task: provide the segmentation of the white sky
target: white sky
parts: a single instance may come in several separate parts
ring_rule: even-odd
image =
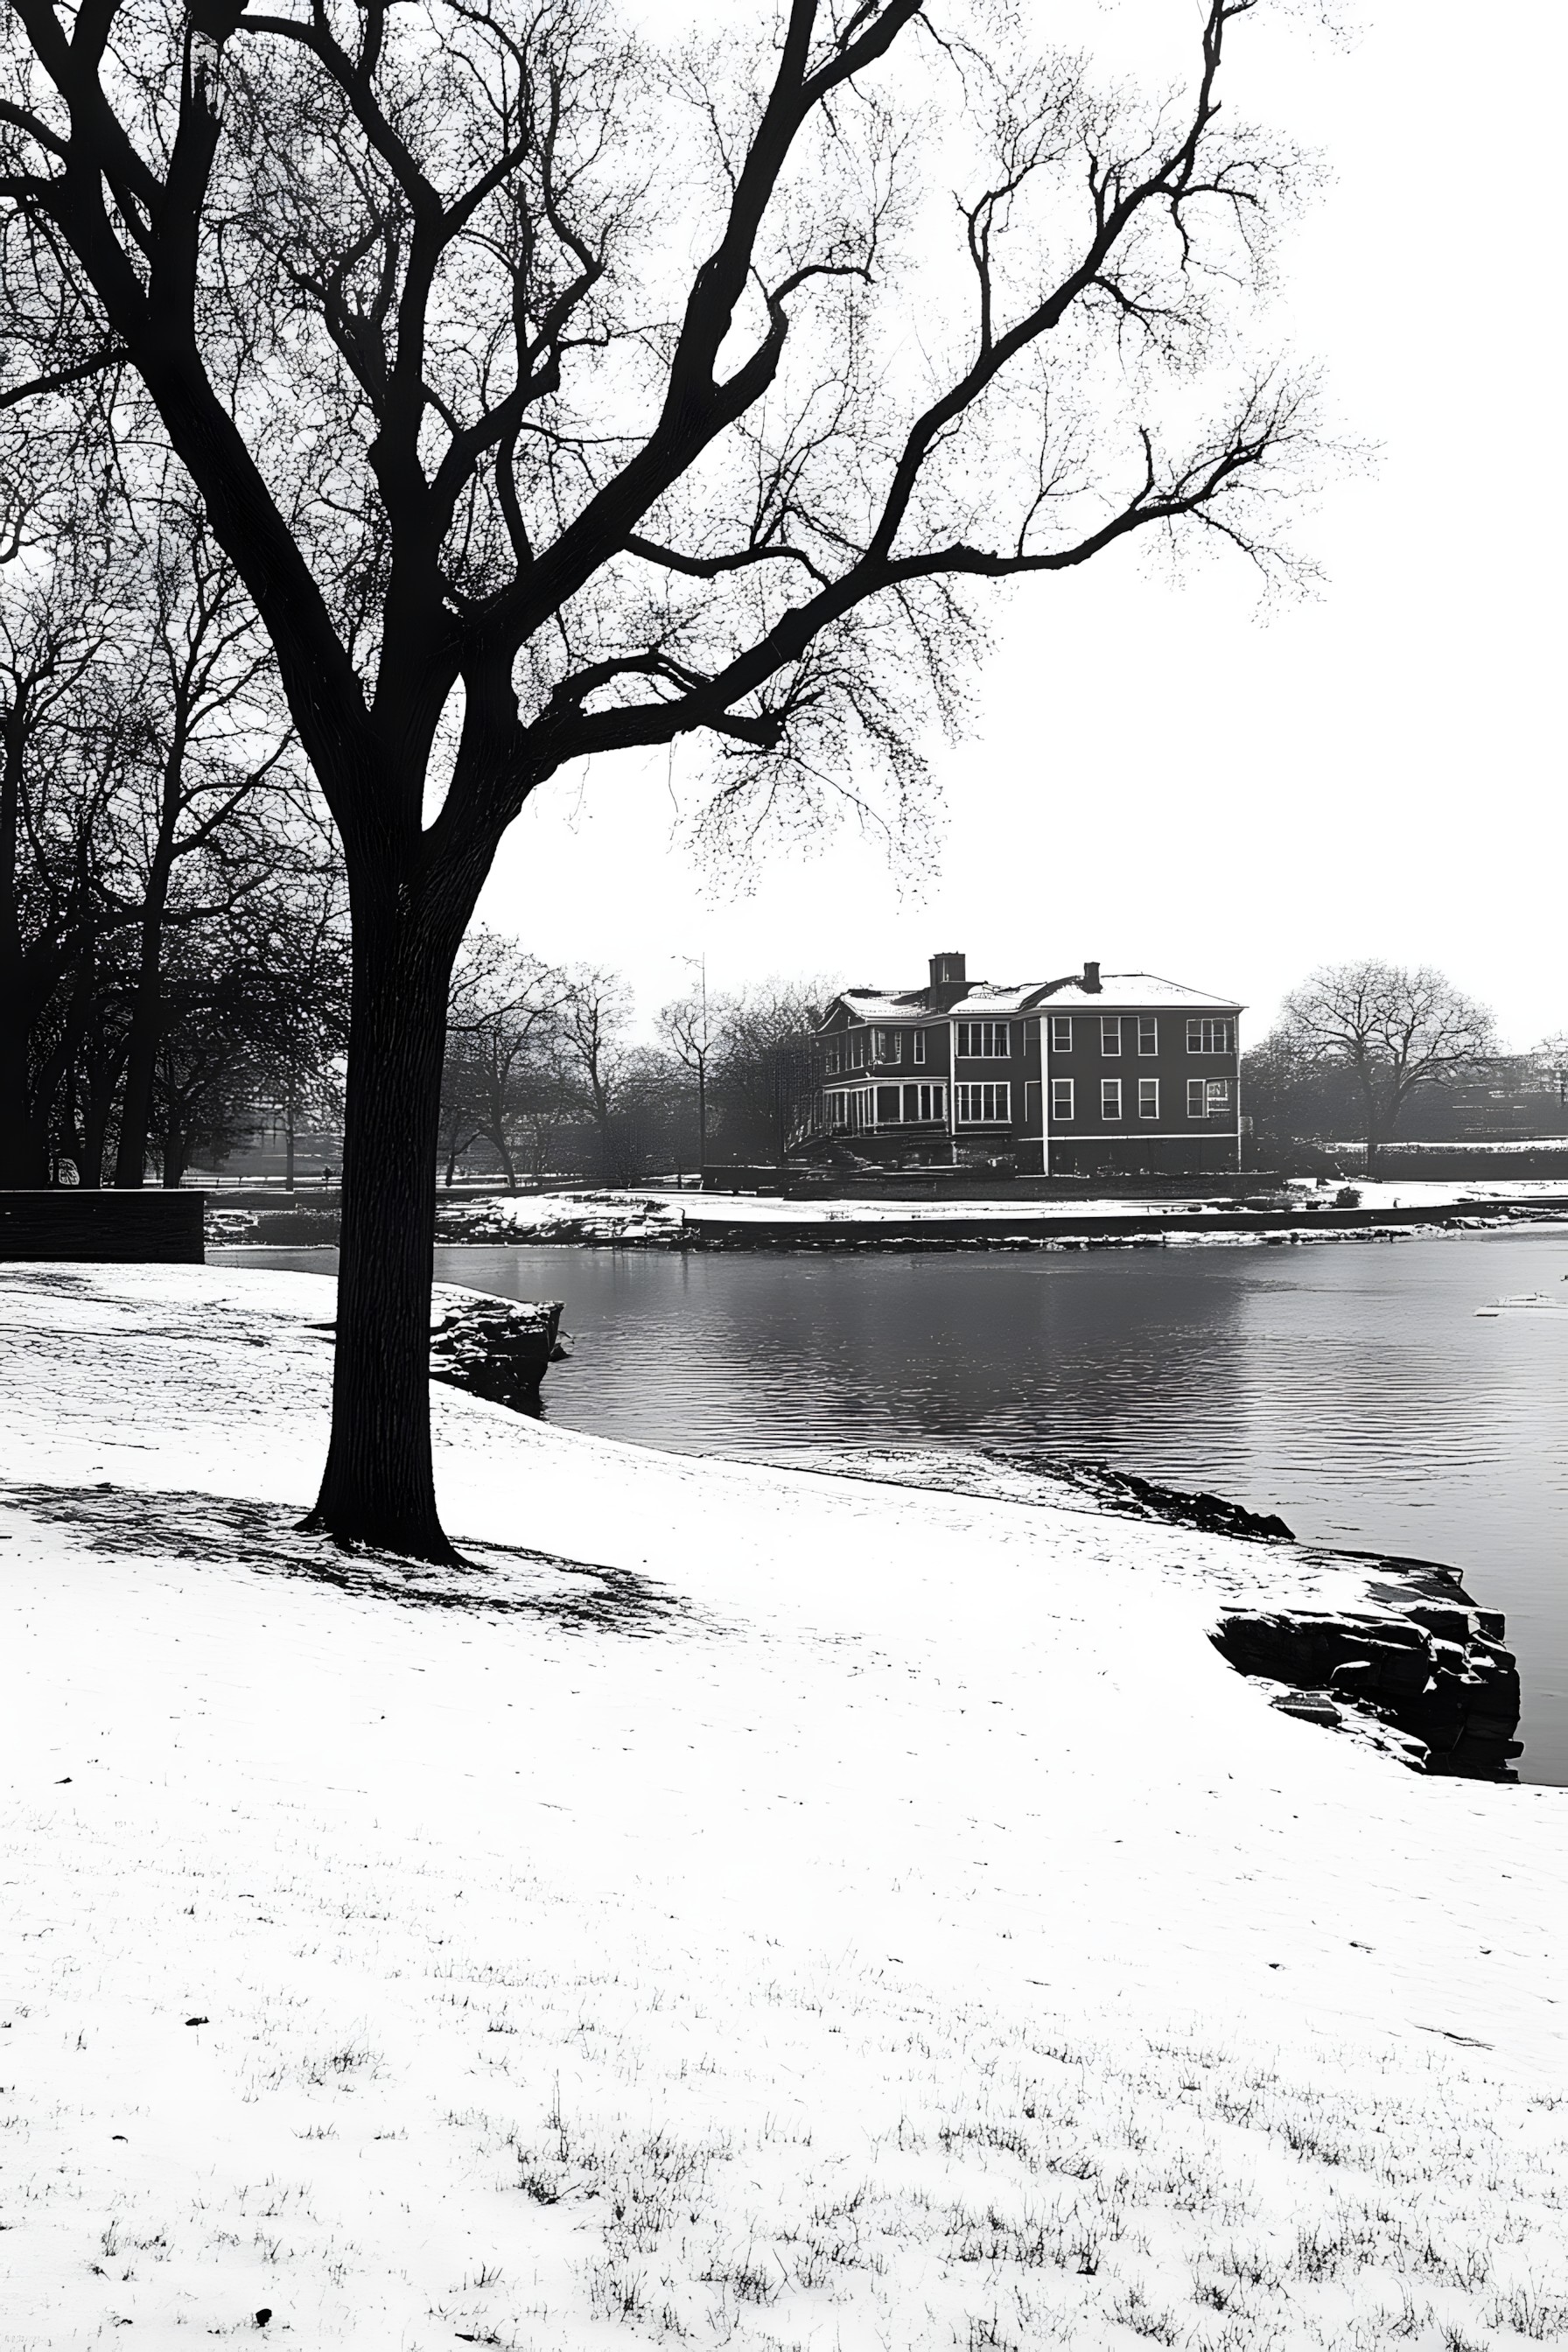
[[[1552,412],[1560,395],[1559,96],[1568,67],[1568,24],[1553,0],[1528,0],[1495,17],[1447,0],[1368,0],[1351,48],[1268,34],[1237,43],[1234,100],[1323,153],[1332,178],[1281,254],[1282,310],[1270,328],[1326,363],[1331,404],[1349,434],[1380,446],[1377,467],[1333,485],[1300,534],[1329,574],[1321,600],[1257,619],[1255,586],[1244,562],[1196,565],[1184,583],[1119,552],[1070,577],[1024,583],[1001,614],[970,738],[935,750],[946,833],[921,888],[901,894],[883,852],[843,828],[812,858],[785,844],[755,866],[749,897],[716,897],[678,836],[680,759],[606,761],[545,787],[504,845],[479,914],[548,958],[614,964],[633,982],[642,1023],[689,977],[678,957],[706,954],[710,989],[727,990],[773,973],[824,973],[850,984],[916,985],[934,948],[964,950],[972,975],[999,981],[1047,976],[1095,956],[1109,969],[1146,969],[1245,1000],[1256,1038],[1285,990],[1316,963],[1365,953],[1436,964],[1494,1007],[1515,1045],[1568,1025],[1562,770],[1555,716],[1564,491]]]

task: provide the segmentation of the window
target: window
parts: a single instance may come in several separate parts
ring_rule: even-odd
[[[1222,1079],[1206,1081],[1206,1107],[1209,1116],[1228,1114],[1231,1097],[1230,1081]]]
[[[826,1046],[825,1066],[826,1075],[833,1076],[837,1074],[840,1066],[838,1044],[835,1041]]]
[[[957,1024],[957,1055],[962,1058],[1007,1058],[1009,1055],[1009,1025],[1005,1022],[962,1022]]]
[[[927,1034],[922,1030],[918,1030],[913,1034],[911,1060],[915,1066],[924,1066],[927,1060]]]
[[[1103,1119],[1119,1120],[1121,1117],[1121,1081],[1118,1078],[1105,1078],[1100,1082],[1101,1116]]]
[[[898,1063],[901,1058],[901,1036],[900,1032],[876,1028],[872,1033],[872,1059],[879,1063]]]
[[[909,1123],[927,1123],[942,1121],[945,1117],[945,1087],[940,1084],[905,1084],[902,1089],[902,1119]]]
[[[1141,1056],[1152,1056],[1158,1053],[1158,1022],[1154,1016],[1139,1015],[1138,1020],[1138,1052]]]
[[[1187,1080],[1187,1117],[1192,1118],[1203,1118],[1205,1112],[1205,1082],[1199,1077]]]
[[[1120,1016],[1102,1016],[1100,1024],[1101,1031],[1101,1053],[1107,1057],[1119,1056],[1121,1051],[1121,1034]]]
[[[1138,1082],[1138,1113],[1141,1120],[1157,1120],[1159,1116],[1159,1080],[1142,1076]]]
[[[1010,1123],[1010,1084],[961,1084],[954,1088],[957,1120],[961,1124],[989,1124]]]
[[[1071,1121],[1074,1117],[1074,1081],[1069,1078],[1053,1078],[1051,1082],[1051,1115],[1054,1121]]]
[[[866,1055],[866,1034],[864,1030],[858,1029],[848,1034],[847,1066],[852,1070],[864,1066]]]
[[[860,1132],[868,1126],[868,1089],[829,1089],[824,1096],[824,1122],[829,1130]]]
[[[1217,1019],[1188,1019],[1187,1025],[1187,1051],[1191,1054],[1229,1054],[1235,1050],[1235,1024],[1230,1018]]]
[[[899,1123],[900,1116],[900,1087],[895,1086],[879,1086],[875,1088],[875,1117],[878,1125]]]
[[[1052,1016],[1050,1022],[1050,1047],[1053,1054],[1060,1053],[1064,1054],[1072,1051],[1072,1021],[1070,1016]]]

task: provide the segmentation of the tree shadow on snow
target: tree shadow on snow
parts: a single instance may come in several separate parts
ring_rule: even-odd
[[[84,1488],[12,1485],[4,1488],[5,1500],[34,1519],[72,1530],[89,1549],[128,1556],[158,1555],[324,1582],[352,1593],[414,1606],[531,1617],[570,1630],[638,1636],[718,1629],[682,1597],[634,1570],[573,1560],[523,1547],[464,1541],[465,1567],[450,1570],[359,1547],[348,1551],[300,1528],[297,1509],[251,1500],[134,1490],[105,1484]]]

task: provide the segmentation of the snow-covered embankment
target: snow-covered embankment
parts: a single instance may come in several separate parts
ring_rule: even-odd
[[[269,2328],[301,2345],[569,2347],[626,2338],[773,2347],[1123,2345],[1514,2347],[1568,2330],[1568,2032],[1553,1948],[1568,1900],[1562,1794],[1415,1777],[1363,1747],[1282,1717],[1207,1640],[1243,1549],[1221,1537],[1011,1502],[668,1456],[559,1432],[445,1389],[434,1396],[445,1515],[477,1565],[459,1580],[338,1556],[296,1533],[325,1438],[324,1280],[215,1269],[29,1268],[4,1276],[6,1867],[2,2342],[85,2346],[133,2321],[139,2345]]]

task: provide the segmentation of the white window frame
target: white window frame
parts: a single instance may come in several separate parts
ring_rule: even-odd
[[[904,1081],[902,1087],[901,1122],[923,1124],[945,1123],[946,1114],[945,1085],[942,1082],[921,1081]],[[909,1107],[909,1098],[912,1094],[917,1100],[912,1114]]]
[[[954,1021],[954,1053],[961,1061],[1010,1061],[1013,1056],[1013,1031],[1008,1021]],[[990,1036],[990,1047],[983,1041],[976,1046],[973,1043],[976,1034],[982,1041]],[[970,1045],[963,1045],[968,1036]]]
[[[872,1029],[872,1064],[900,1064],[901,1060],[901,1034],[897,1030],[880,1027]]]
[[[1205,1080],[1205,1115],[1228,1117],[1231,1109],[1231,1086],[1228,1077]]]
[[[862,1027],[849,1032],[847,1042],[847,1067],[851,1070],[857,1070],[864,1067],[866,1063],[867,1033]]]
[[[1158,1120],[1160,1114],[1160,1082],[1156,1077],[1141,1076],[1138,1080],[1138,1116],[1140,1120]]]
[[[1103,1077],[1100,1081],[1100,1116],[1102,1120],[1121,1122],[1122,1117],[1122,1083],[1120,1077]]]
[[[955,1024],[955,1054],[957,1058],[987,1060],[1010,1059],[1010,1025],[1007,1022],[967,1020]],[[988,1035],[994,1042],[989,1050],[983,1042],[980,1047],[963,1042],[967,1038],[973,1040],[977,1032],[984,1041]]]
[[[1235,1052],[1235,1023],[1230,1017],[1194,1017],[1187,1020],[1187,1053],[1205,1055],[1229,1055]]]
[[[1050,1020],[1050,1050],[1052,1054],[1071,1052],[1073,1022],[1071,1015],[1051,1015]]]
[[[1201,1078],[1189,1078],[1186,1087],[1186,1114],[1189,1118],[1203,1118],[1206,1115],[1205,1101],[1205,1081]]]
[[[922,1029],[913,1032],[911,1061],[913,1066],[920,1066],[927,1064],[927,1033]]]
[[[1122,1049],[1121,1015],[1101,1015],[1100,1020],[1100,1050],[1102,1058],[1120,1057]]]
[[[1158,1037],[1158,1021],[1156,1016],[1140,1014],[1137,1018],[1138,1040],[1137,1048],[1140,1057],[1156,1056],[1159,1049]]]
[[[1073,1121],[1075,1115],[1074,1103],[1075,1083],[1071,1077],[1052,1077],[1051,1082],[1051,1118],[1053,1122],[1068,1123]]]
[[[827,1045],[826,1053],[825,1074],[828,1076],[837,1076],[839,1071],[839,1046],[837,1042],[834,1041]]]
[[[984,1126],[1011,1125],[1011,1081],[974,1081],[955,1084],[954,1090],[955,1119],[959,1126]],[[987,1095],[994,1098],[994,1108],[988,1111],[983,1100]],[[981,1097],[981,1108],[974,1108],[974,1097]]]

